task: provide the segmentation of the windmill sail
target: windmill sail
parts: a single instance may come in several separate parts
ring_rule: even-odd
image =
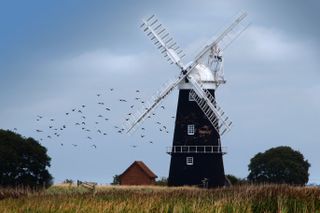
[[[171,93],[176,86],[186,78],[190,81],[193,86],[194,90],[191,90],[191,94],[201,109],[205,114],[216,130],[221,135],[230,130],[232,123],[222,110],[222,108],[218,106],[214,98],[209,91],[204,88],[201,83],[196,81],[193,77],[189,75],[196,67],[212,53],[216,53],[224,49],[248,27],[241,24],[242,21],[246,18],[247,14],[243,12],[218,38],[210,42],[205,46],[202,49],[197,55],[193,62],[191,62],[185,67],[181,60],[185,55],[163,26],[154,15],[153,15],[147,19],[143,20],[141,27],[154,44],[171,64],[176,64],[182,71],[177,79],[167,83],[163,89],[156,93],[156,95],[139,111],[131,116],[124,125],[124,129],[129,133],[134,131],[150,114],[160,103],[165,97]],[[223,76],[218,76],[220,70],[222,70],[221,65],[221,58],[216,58],[219,59],[214,68],[216,84],[225,83]],[[218,53],[216,56],[221,57]]]
[[[181,75],[175,80],[169,81],[169,82],[165,84],[165,86],[161,89],[153,96],[152,100],[147,103],[143,106],[142,110],[138,111],[134,114],[129,119],[124,125],[124,129],[128,132],[134,132],[140,123],[141,124],[150,114],[161,102],[166,96],[170,94],[173,90],[184,78],[185,77]]]
[[[202,49],[197,55],[195,58],[195,63],[199,62],[202,59],[209,53],[215,49],[219,49],[216,47],[219,47],[220,51],[224,50],[225,49],[249,26],[249,24],[242,24],[243,20],[247,17],[247,13],[242,13],[230,26],[226,28],[226,30],[221,33],[216,39],[210,42],[202,48]]]
[[[221,136],[225,133],[231,129],[232,121],[229,120],[229,118],[222,109],[222,108],[218,106],[215,100],[215,99],[207,89],[203,88],[203,86],[193,78],[190,76],[188,76],[188,80],[191,82],[195,89],[190,91],[190,94],[204,113],[210,122],[216,130]]]
[[[183,69],[183,65],[181,62],[181,57],[182,59],[185,55],[183,52],[173,39],[169,34],[167,31],[154,15],[152,15],[152,16],[145,20],[143,20],[143,25],[142,23],[141,27],[154,44],[171,64],[175,64],[181,68],[182,69]]]
[[[148,117],[152,111],[156,109],[156,108],[165,97],[170,94],[179,83],[183,81],[196,66],[196,64],[191,64],[191,65],[187,67],[184,71],[185,72],[181,72],[177,79],[169,81],[170,82],[166,83],[164,87],[158,91],[146,105],[140,110],[133,114],[123,126],[127,133],[132,132],[134,132],[139,125]]]

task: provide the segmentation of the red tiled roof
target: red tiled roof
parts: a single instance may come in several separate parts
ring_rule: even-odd
[[[141,168],[141,170],[151,178],[157,178],[157,175],[156,175],[141,161],[135,161],[119,176],[121,176],[126,173],[129,169],[135,165],[136,165]]]

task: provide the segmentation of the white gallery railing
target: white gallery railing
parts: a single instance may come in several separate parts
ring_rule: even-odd
[[[225,147],[217,146],[199,145],[200,146],[192,145],[179,145],[181,146],[177,146],[167,147],[167,152],[168,154],[177,153],[219,153],[226,154],[227,148]]]

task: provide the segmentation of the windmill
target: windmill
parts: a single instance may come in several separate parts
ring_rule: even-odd
[[[152,100],[146,103],[142,110],[134,114],[127,121],[124,126],[127,133],[134,132],[137,128],[150,114],[160,103],[168,95],[177,87],[179,88],[179,94],[174,133],[173,142],[173,146],[168,148],[167,153],[171,155],[171,159],[168,183],[170,186],[193,185],[203,185],[207,187],[211,187],[222,186],[226,184],[222,157],[225,152],[221,144],[220,137],[231,129],[232,122],[223,110],[218,104],[215,98],[215,90],[222,84],[226,83],[223,72],[223,60],[222,53],[231,43],[236,38],[248,27],[243,23],[247,15],[245,12],[236,18],[232,24],[215,39],[210,40],[201,50],[192,61],[187,64],[182,63],[182,59],[185,55],[167,31],[154,15],[148,18],[143,20],[141,27],[154,44],[160,51],[170,64],[174,64],[179,68],[180,73],[176,79],[170,81],[152,97]]]

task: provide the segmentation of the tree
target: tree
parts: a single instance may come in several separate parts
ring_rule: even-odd
[[[70,186],[75,182],[71,179],[66,179],[62,182],[65,184],[69,184]]]
[[[250,172],[248,176],[248,180],[254,182],[277,183],[281,183],[303,185],[307,183],[309,175],[308,170],[310,166],[307,160],[305,160],[303,155],[298,151],[296,151],[291,148],[287,146],[279,146],[281,147],[272,148],[268,150],[263,153],[258,153],[252,158],[248,167]]]
[[[0,129],[0,186],[26,186],[35,188],[38,187],[49,187],[52,183],[52,177],[46,168],[51,166],[50,165],[51,158],[47,154],[47,149],[38,142],[32,138],[25,138],[18,134],[8,130],[6,131]]]
[[[168,179],[165,177],[161,177],[160,179],[156,180],[155,184],[159,186],[167,186],[168,184]]]
[[[113,183],[112,181],[111,185],[119,185],[120,183],[120,175],[114,175],[113,178]]]
[[[247,180],[240,178],[237,177],[233,175],[229,174],[228,175],[227,173],[226,178],[231,185],[237,185],[244,184],[248,181]]]

